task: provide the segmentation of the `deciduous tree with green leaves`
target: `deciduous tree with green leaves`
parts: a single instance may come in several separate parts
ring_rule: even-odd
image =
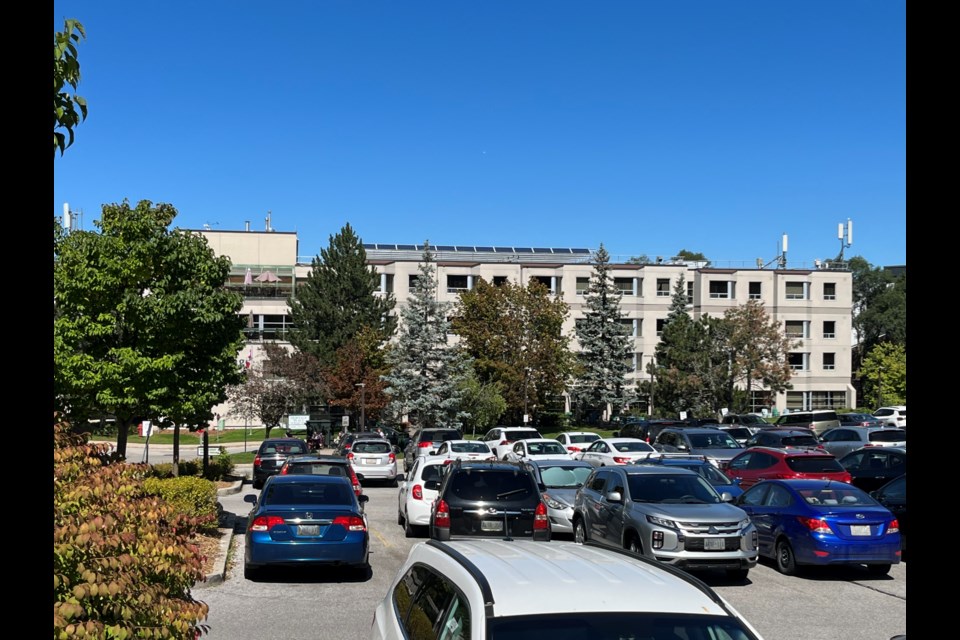
[[[294,328],[290,334],[290,341],[298,350],[314,354],[324,366],[332,365],[336,351],[346,344],[366,326],[379,331],[386,340],[395,332],[396,318],[392,313],[395,303],[392,293],[380,293],[380,276],[375,269],[367,264],[367,256],[360,239],[348,223],[335,235],[331,235],[328,247],[321,250],[320,255],[313,258],[309,275],[289,303]]]
[[[875,401],[877,406],[906,405],[906,351],[904,345],[891,342],[884,342],[876,345],[867,355],[864,359],[859,374],[863,383],[864,395],[861,403],[867,405]]]
[[[88,115],[87,101],[82,97],[64,89],[68,86],[76,91],[81,77],[76,45],[86,36],[83,25],[75,19],[66,19],[63,31],[54,33],[54,120],[53,125],[54,149],[55,157],[58,150],[61,156],[67,148],[73,144],[75,136],[74,130]]]
[[[742,385],[746,392],[745,398],[749,398],[755,382],[770,395],[784,392],[792,387],[790,381],[792,374],[788,360],[789,352],[801,343],[786,336],[782,325],[768,315],[761,301],[750,300],[745,304],[726,310],[724,317],[730,325],[729,345],[734,380]],[[743,406],[732,408],[738,413],[748,408]]]
[[[117,451],[124,456],[130,426],[144,419],[189,426],[209,423],[213,407],[226,399],[226,387],[242,380],[236,357],[243,344],[242,296],[225,288],[231,265],[229,258],[216,256],[202,235],[170,227],[177,214],[174,206],[142,200],[133,208],[126,202],[103,206],[101,219],[94,223],[100,230],[65,232],[57,225],[54,246],[54,408],[76,425],[101,416],[114,416],[118,428]]]

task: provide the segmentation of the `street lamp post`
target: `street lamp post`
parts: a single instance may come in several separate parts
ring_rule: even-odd
[[[359,431],[363,431],[365,427],[365,383],[356,383],[355,386],[359,387],[361,392],[361,399],[360,410],[361,408],[359,427]]]

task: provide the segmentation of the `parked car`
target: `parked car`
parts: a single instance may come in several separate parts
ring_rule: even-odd
[[[838,418],[841,427],[846,426],[879,427],[884,426],[883,421],[873,415],[865,413],[839,413]]]
[[[438,638],[446,640],[466,640],[472,638],[555,638],[565,640],[593,640],[625,637],[637,640],[762,640],[760,634],[721,595],[695,577],[667,565],[590,544],[582,545],[567,541],[538,542],[475,539],[450,542],[428,542],[415,544],[391,581],[382,600],[377,604],[370,627],[371,640],[395,640],[401,638]]]
[[[776,448],[795,448],[799,449],[824,450],[819,439],[811,430],[804,428],[773,428],[760,430],[748,439],[744,446],[747,447],[762,446]]]
[[[898,521],[892,512],[855,486],[829,480],[767,480],[745,491],[735,503],[749,514],[758,531],[760,554],[775,561],[777,570],[786,575],[793,575],[802,565],[865,565],[870,575],[881,576],[889,573],[891,566],[901,561],[901,541]]]
[[[352,464],[361,483],[370,480],[386,481],[392,486],[397,486],[398,466],[394,447],[386,439],[358,439],[353,442],[351,450],[345,456]]]
[[[746,446],[746,442],[760,429],[757,429],[741,425],[720,425],[718,428],[726,432],[736,441],[743,446]]]
[[[432,503],[437,496],[442,475],[446,468],[447,460],[422,456],[415,460],[413,465],[403,481],[399,483],[397,523],[404,528],[405,537],[410,538],[426,532],[430,522]]]
[[[268,438],[262,441],[254,457],[252,485],[254,489],[261,489],[266,479],[278,473],[286,460],[288,456],[308,454],[307,441],[297,438],[285,438]]]
[[[556,440],[562,444],[571,453],[577,453],[595,440],[600,439],[600,435],[593,432],[576,431],[574,432],[563,432],[556,436]]]
[[[887,425],[902,428],[906,428],[906,405],[898,405],[896,406],[880,407],[872,414]]]
[[[499,426],[491,429],[480,439],[485,442],[495,454],[498,460],[503,458],[515,442],[525,439],[531,438],[542,439],[543,437],[537,430],[529,427],[515,427]]]
[[[679,428],[671,427],[662,430],[655,441],[659,449],[665,452],[676,452],[704,456],[722,470],[732,457],[743,450],[743,445],[739,443],[728,433],[718,428],[699,427],[691,428]]]
[[[739,414],[728,413],[720,419],[720,424],[727,426],[738,426],[747,427],[756,430],[770,425],[770,423],[760,415],[751,413]]]
[[[508,451],[502,459],[512,461],[521,461],[545,459],[572,459],[572,454],[569,453],[565,447],[555,440],[551,439],[527,439],[516,442]]]
[[[427,457],[431,459],[438,458],[442,460],[451,460],[455,459],[472,460],[496,460],[495,455],[485,442],[472,440],[448,440],[441,443],[435,448],[428,453]]]
[[[891,480],[906,472],[906,449],[902,447],[885,447],[867,447],[852,451],[839,459],[840,465],[850,473],[852,483],[865,491],[871,491],[880,487]]]
[[[728,477],[704,456],[672,453],[658,453],[646,458],[636,460],[630,464],[645,464],[684,468],[695,471],[710,483],[719,494],[728,493],[734,498],[742,494],[743,490],[738,484]]]
[[[643,440],[649,443],[653,443],[662,430],[669,427],[682,428],[688,426],[685,422],[678,420],[664,419],[635,420],[624,424],[618,431],[614,433],[614,437],[631,438],[635,438]]]
[[[699,473],[690,470],[656,465],[628,465],[595,469],[577,493],[574,508],[574,535],[577,542],[593,541],[613,548],[622,549],[689,571],[708,570],[724,570],[731,579],[744,580],[757,562],[757,533],[749,518],[743,510],[731,504],[732,495],[721,496]]]
[[[260,494],[246,494],[243,500],[254,504],[249,513],[245,536],[244,573],[247,579],[257,579],[263,569],[272,567],[320,565],[349,567],[365,574],[369,571],[369,536],[366,519],[360,507],[369,499],[366,495],[356,496],[346,477],[310,475],[276,475],[267,479]]]
[[[840,423],[836,411],[832,410],[809,410],[807,411],[793,411],[779,416],[774,423],[777,427],[790,428],[806,428],[812,430],[817,436],[828,429],[840,426]]]
[[[356,495],[360,496],[363,492],[360,481],[349,460],[341,456],[311,453],[306,455],[288,456],[277,475],[324,475],[348,477]]]
[[[409,471],[417,457],[424,455],[428,455],[430,451],[436,448],[441,442],[449,440],[462,440],[463,436],[460,430],[452,428],[419,428],[410,440],[405,448],[403,461],[404,471]]]
[[[803,478],[822,479],[829,479],[839,482],[851,483],[851,476],[830,452],[805,449],[758,447],[751,447],[731,460],[728,466],[723,470],[726,475],[735,481],[745,490],[762,480],[773,479],[799,479]]]
[[[901,539],[901,551],[906,554],[907,527],[906,482],[906,472],[883,485],[878,489],[871,491],[870,495],[882,505],[890,510],[896,517],[899,523]]]
[[[346,456],[351,450],[354,442],[358,440],[385,440],[387,439],[376,432],[368,431],[360,432],[349,432],[341,435],[334,449],[334,454],[342,456]]]
[[[653,446],[640,439],[625,437],[617,437],[615,438],[602,438],[593,442],[579,453],[573,455],[573,459],[581,460],[595,466],[620,465],[626,464],[655,452],[656,450]]]
[[[381,424],[376,427],[375,431],[383,437],[387,439],[391,444],[397,447],[399,451],[403,451],[410,439],[405,430],[399,429],[386,425]]]
[[[892,428],[881,425],[868,427],[860,426],[845,426],[827,430],[820,437],[821,446],[839,458],[854,450],[867,446],[889,446],[906,447],[906,429]]]
[[[431,506],[430,537],[437,540],[448,540],[459,537],[515,537],[549,541],[551,534],[546,505],[533,475],[523,464],[510,462],[468,462],[454,459],[443,476],[438,495]]]
[[[581,486],[594,467],[588,463],[578,460],[548,459],[546,460],[526,460],[525,465],[533,474],[542,491],[542,498],[548,507],[548,516],[552,534],[560,533],[573,534],[573,507],[577,491]]]

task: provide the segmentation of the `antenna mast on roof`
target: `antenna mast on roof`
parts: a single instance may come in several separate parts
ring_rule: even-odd
[[[778,269],[785,269],[787,264],[786,257],[788,245],[788,237],[785,232],[782,236],[782,245],[778,245],[778,255],[766,264],[765,265],[761,257],[756,259],[757,269],[764,269],[776,263]]]
[[[844,250],[852,245],[852,221],[848,217],[846,225],[846,232],[845,232],[843,223],[838,223],[838,237],[841,246],[837,261],[842,263],[844,256]],[[846,238],[844,237],[846,233]]]

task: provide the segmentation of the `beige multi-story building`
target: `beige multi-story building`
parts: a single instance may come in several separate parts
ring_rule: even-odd
[[[621,307],[633,338],[632,377],[638,382],[650,379],[645,369],[653,356],[679,278],[684,277],[690,313],[695,320],[706,314],[720,318],[726,310],[754,299],[761,300],[769,316],[781,324],[785,333],[800,344],[790,355],[793,389],[775,396],[772,404],[764,391],[754,390],[751,405],[752,411],[855,407],[855,390],[851,384],[852,310],[852,273],[841,264],[819,264],[811,268],[766,268],[762,266],[721,268],[702,262],[659,260],[649,264],[610,263],[614,284],[622,294]],[[258,345],[265,340],[284,340],[291,325],[286,298],[296,295],[296,288],[309,274],[311,259],[298,258],[298,241],[295,232],[200,230],[218,255],[227,255],[234,262],[229,285],[244,293],[248,346],[239,359],[258,359]],[[523,285],[535,277],[569,305],[570,314],[562,330],[573,336],[576,321],[585,314],[584,296],[593,270],[591,249],[439,246],[431,246],[435,258],[438,300],[455,303],[460,292],[471,289],[480,277],[494,283],[507,281]],[[393,293],[399,307],[410,297],[423,252],[422,245],[364,244],[368,262],[380,275],[380,294]]]

